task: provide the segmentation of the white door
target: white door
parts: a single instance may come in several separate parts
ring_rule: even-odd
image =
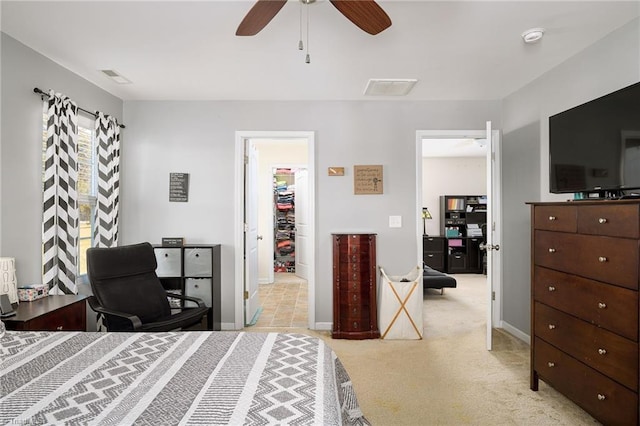
[[[487,266],[487,317],[486,321],[487,331],[486,342],[487,350],[492,350],[492,335],[494,312],[498,305],[495,300],[496,290],[500,284],[499,251],[499,231],[496,227],[499,199],[498,183],[500,178],[499,174],[499,168],[496,164],[498,149],[498,134],[492,130],[492,126],[489,120],[486,125],[487,157],[486,155],[487,197],[487,220],[485,249]]]
[[[245,259],[244,296],[245,325],[252,324],[260,306],[258,287],[258,238],[258,198],[258,154],[256,148],[251,140],[247,139],[245,143],[246,155],[247,161],[245,161],[245,207],[244,211],[245,223],[245,240],[244,245],[245,249],[244,258]]]
[[[296,188],[295,197],[295,275],[307,281],[309,273],[310,254],[311,252],[309,244],[309,211],[308,188],[308,171],[305,169],[297,169],[294,176],[295,188]]]

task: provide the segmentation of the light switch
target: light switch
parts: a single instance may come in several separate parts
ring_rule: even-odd
[[[392,228],[401,228],[402,226],[402,217],[400,216],[389,216],[389,227]]]

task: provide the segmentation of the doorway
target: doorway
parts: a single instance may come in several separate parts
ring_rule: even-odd
[[[269,285],[276,282],[275,272],[274,245],[276,228],[274,224],[276,217],[274,213],[274,179],[273,170],[279,168],[301,169],[306,172],[298,191],[304,195],[305,205],[304,213],[305,221],[303,225],[296,222],[296,227],[304,228],[304,241],[296,242],[296,256],[304,255],[304,263],[306,291],[299,296],[305,298],[307,317],[304,325],[312,329],[315,322],[315,267],[314,263],[315,231],[315,207],[314,132],[268,131],[238,131],[236,135],[236,209],[235,213],[236,245],[238,249],[235,258],[235,316],[234,329],[242,329],[245,325],[257,323],[260,319],[258,309],[260,294],[259,289],[261,285]],[[289,273],[285,271],[286,277],[277,277],[279,282],[285,281],[290,282]],[[251,245],[257,245],[256,256],[251,255]],[[303,157],[295,157],[294,152],[304,152]],[[258,193],[263,193],[262,201],[258,201]],[[255,224],[249,223],[254,216]],[[252,236],[252,228],[257,229]]]
[[[430,235],[442,235],[440,215],[440,195],[489,195],[486,232],[489,251],[485,252],[487,261],[485,270],[487,279],[481,280],[486,283],[485,293],[488,307],[485,319],[487,326],[487,349],[491,349],[492,327],[500,324],[501,282],[501,274],[499,244],[494,244],[500,241],[501,220],[500,209],[500,145],[499,132],[491,129],[491,125],[487,122],[487,129],[474,131],[417,131],[417,168],[416,195],[418,212],[425,207],[429,208],[430,213],[436,220],[430,221],[419,220],[418,252],[421,262],[422,252],[422,231]],[[457,167],[459,171],[485,164],[484,175],[478,176],[473,188],[467,190],[464,181],[447,185],[447,189],[437,188],[439,179],[431,177],[430,182],[424,182],[423,152],[449,160],[441,171],[449,179],[455,179]],[[431,193],[427,200],[423,200],[424,193]],[[459,157],[460,161],[449,161]],[[476,156],[475,160],[471,161],[472,156]],[[492,135],[488,141],[487,134]],[[440,149],[430,149],[436,147]]]

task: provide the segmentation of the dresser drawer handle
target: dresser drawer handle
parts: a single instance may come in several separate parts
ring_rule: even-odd
[[[355,282],[351,284],[353,285],[352,286],[353,290],[356,290],[357,288],[357,283]]]
[[[597,397],[599,401],[604,401],[606,398],[606,396],[602,394],[598,394]]]
[[[607,353],[606,349],[600,348],[598,350],[599,355],[606,355]]]
[[[358,329],[358,323],[354,321],[353,323],[353,327],[354,329]]]
[[[549,221],[553,221],[557,220],[557,217],[555,216],[549,216]]]
[[[357,312],[357,307],[354,307],[353,310],[353,314],[356,314]]]
[[[428,254],[427,257],[432,258],[435,256],[432,254]]]
[[[556,251],[556,249],[554,248],[549,248],[548,251],[550,253],[555,253]]]
[[[55,329],[58,331],[59,331],[63,330],[63,326],[59,326]]]
[[[548,327],[551,331],[552,330],[556,328],[556,325],[552,324],[549,324]]]
[[[548,362],[548,367],[552,368],[555,367],[555,363],[553,362]]]
[[[608,260],[608,258],[603,256],[599,256],[601,257],[598,257],[598,261],[601,263],[606,263]]]
[[[605,309],[607,307],[606,303],[600,302],[598,304],[598,308],[601,309]]]
[[[609,221],[605,218],[599,218],[598,221],[600,224],[604,224],[608,222]]]
[[[552,292],[556,290],[557,289],[553,286],[549,286],[548,288],[549,292]]]

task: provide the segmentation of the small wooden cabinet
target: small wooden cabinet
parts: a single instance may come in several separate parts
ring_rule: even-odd
[[[531,390],[537,390],[540,378],[572,400],[605,425],[638,425],[639,419],[639,312],[640,204],[636,201],[579,201],[566,203],[532,203],[531,352]]]
[[[29,302],[21,302],[14,307],[16,315],[2,319],[8,330],[29,331],[86,331],[86,295],[52,295]]]
[[[333,234],[333,324],[332,337],[346,339],[367,339],[380,337],[377,318],[377,291],[376,234]]]

